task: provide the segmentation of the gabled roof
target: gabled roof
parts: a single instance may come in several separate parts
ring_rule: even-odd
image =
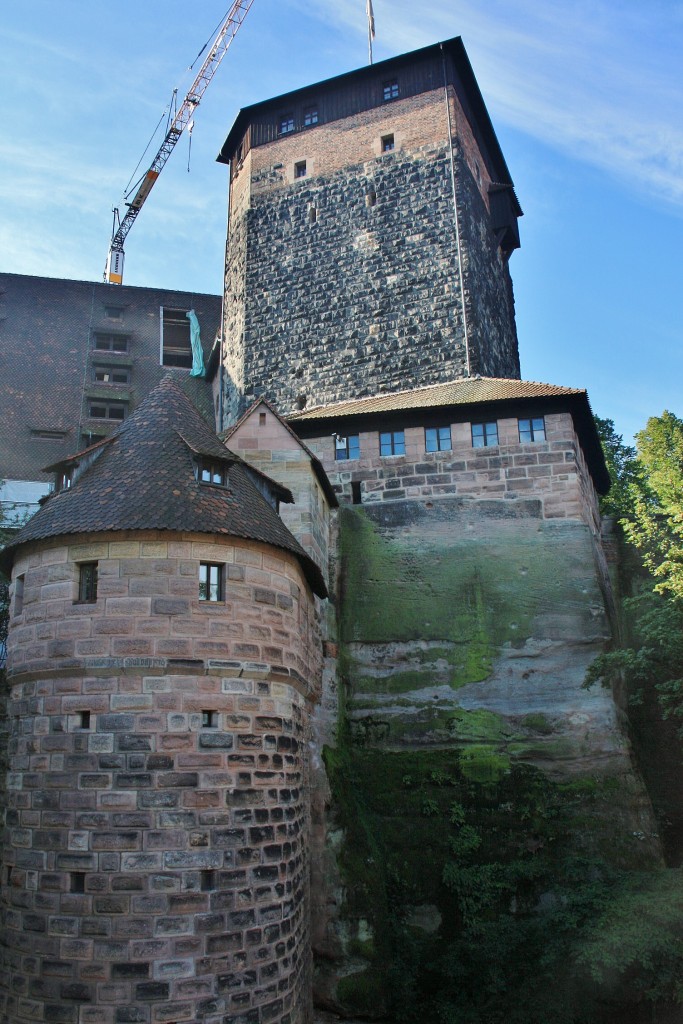
[[[224,447],[172,376],[164,378],[83,471],[70,488],[54,493],[1,554],[5,565],[9,564],[15,550],[24,543],[63,535],[153,529],[234,536],[259,541],[291,552],[299,561],[312,590],[321,597],[327,594],[320,570],[295,539],[253,481],[253,471],[239,457]],[[198,482],[195,472],[196,453],[228,463],[228,483],[226,487]],[[274,481],[269,481],[274,492],[285,490]]]
[[[471,377],[404,391],[386,393],[319,406],[291,414],[287,419],[294,430],[307,437],[318,436],[344,424],[344,429],[372,429],[367,424],[396,419],[402,415],[413,420],[423,412],[430,412],[433,417],[440,410],[457,409],[460,416],[480,416],[500,414],[506,408],[514,415],[533,404],[539,411],[560,407],[569,411],[597,491],[603,495],[609,490],[610,480],[586,391],[552,384],[503,378]]]
[[[259,397],[250,405],[242,416],[237,420],[235,424],[222,434],[227,443],[240,426],[246,422],[260,405],[265,406],[310,459],[313,471],[332,509],[338,507],[338,500],[327,475],[321,462],[311,450],[289,425],[270,401],[263,397]]]

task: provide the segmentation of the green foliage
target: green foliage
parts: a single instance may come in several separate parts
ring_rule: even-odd
[[[683,601],[683,420],[666,411],[661,416],[649,418],[645,429],[637,434],[638,460],[642,475],[636,479],[630,487],[631,507],[626,510],[623,526],[627,538],[639,549],[645,565],[657,581],[655,587],[658,592],[672,596],[676,600]]]
[[[643,689],[653,689],[658,695],[664,717],[683,718],[683,605],[646,589],[634,597],[624,600],[624,611],[629,620],[630,646],[609,651],[597,657],[589,668],[584,685],[589,686],[597,682],[610,687],[617,687],[624,681],[631,698],[639,699]]]
[[[632,502],[631,489],[638,484],[642,477],[642,468],[637,459],[635,447],[624,445],[622,436],[616,433],[613,421],[595,416],[595,421],[611,482],[610,492],[600,498],[600,510],[604,516],[613,516],[620,520],[628,514]]]

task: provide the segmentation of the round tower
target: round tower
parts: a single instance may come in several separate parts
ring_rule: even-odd
[[[317,696],[320,673],[315,597],[326,594],[320,571],[280,521],[275,508],[288,492],[249,468],[221,444],[175,381],[164,380],[114,437],[58,467],[62,485],[3,554],[12,567],[12,601],[8,658],[10,763],[1,896],[0,1005],[9,1024],[56,1021],[74,1024],[265,1022],[301,1024],[310,1020],[306,827],[307,813],[305,746],[309,705]]]

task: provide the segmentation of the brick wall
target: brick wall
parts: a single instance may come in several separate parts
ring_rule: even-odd
[[[0,947],[0,1017],[12,1024],[49,1021],[102,1024],[247,1021],[303,1024],[309,1020],[308,904],[306,747],[310,703],[319,688],[320,651],[312,601],[296,560],[259,544],[186,535],[150,534],[113,539],[94,537],[21,549],[13,572],[25,574],[23,611],[12,620],[10,675],[10,771],[1,896],[3,943]],[[219,560],[227,569],[226,602],[213,607],[198,601],[198,562]],[[77,563],[98,560],[98,591],[95,605],[74,604]]]
[[[466,118],[451,96],[451,121],[458,197],[461,267],[459,262],[446,103],[439,89],[306,130],[253,149],[234,177],[230,212],[225,307],[226,425],[233,421],[253,398],[265,393],[285,413],[305,405],[324,404],[347,397],[432,383],[465,374],[467,366],[462,301],[466,304],[472,370],[489,376],[518,377],[519,367],[511,285],[506,261],[499,252],[489,217],[485,159],[475,160],[476,141],[459,128]],[[394,151],[382,153],[382,137],[394,135]],[[295,163],[306,161],[306,177],[295,178]]]
[[[307,444],[320,458],[342,502],[352,502],[352,482],[360,483],[361,503],[409,499],[427,500],[453,495],[476,499],[537,499],[541,504],[543,517],[581,519],[593,526],[597,507],[595,493],[568,413],[552,413],[545,416],[546,441],[519,443],[518,420],[515,416],[497,419],[499,444],[492,447],[472,448],[471,422],[450,422],[447,414],[442,425],[451,427],[452,450],[426,453],[424,426],[412,426],[405,429],[406,455],[379,456],[379,431],[360,432],[360,459],[336,463],[333,436],[307,439]],[[341,435],[354,430],[346,424],[338,428]],[[484,414],[476,422],[496,417]]]

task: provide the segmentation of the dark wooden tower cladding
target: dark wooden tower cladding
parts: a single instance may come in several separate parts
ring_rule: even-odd
[[[429,384],[460,376],[520,377],[509,255],[520,244],[516,220],[521,214],[510,176],[461,40],[453,39],[242,109],[218,158],[230,164],[230,200],[224,312],[224,426],[228,426],[253,398],[265,394],[284,412],[347,398]]]

